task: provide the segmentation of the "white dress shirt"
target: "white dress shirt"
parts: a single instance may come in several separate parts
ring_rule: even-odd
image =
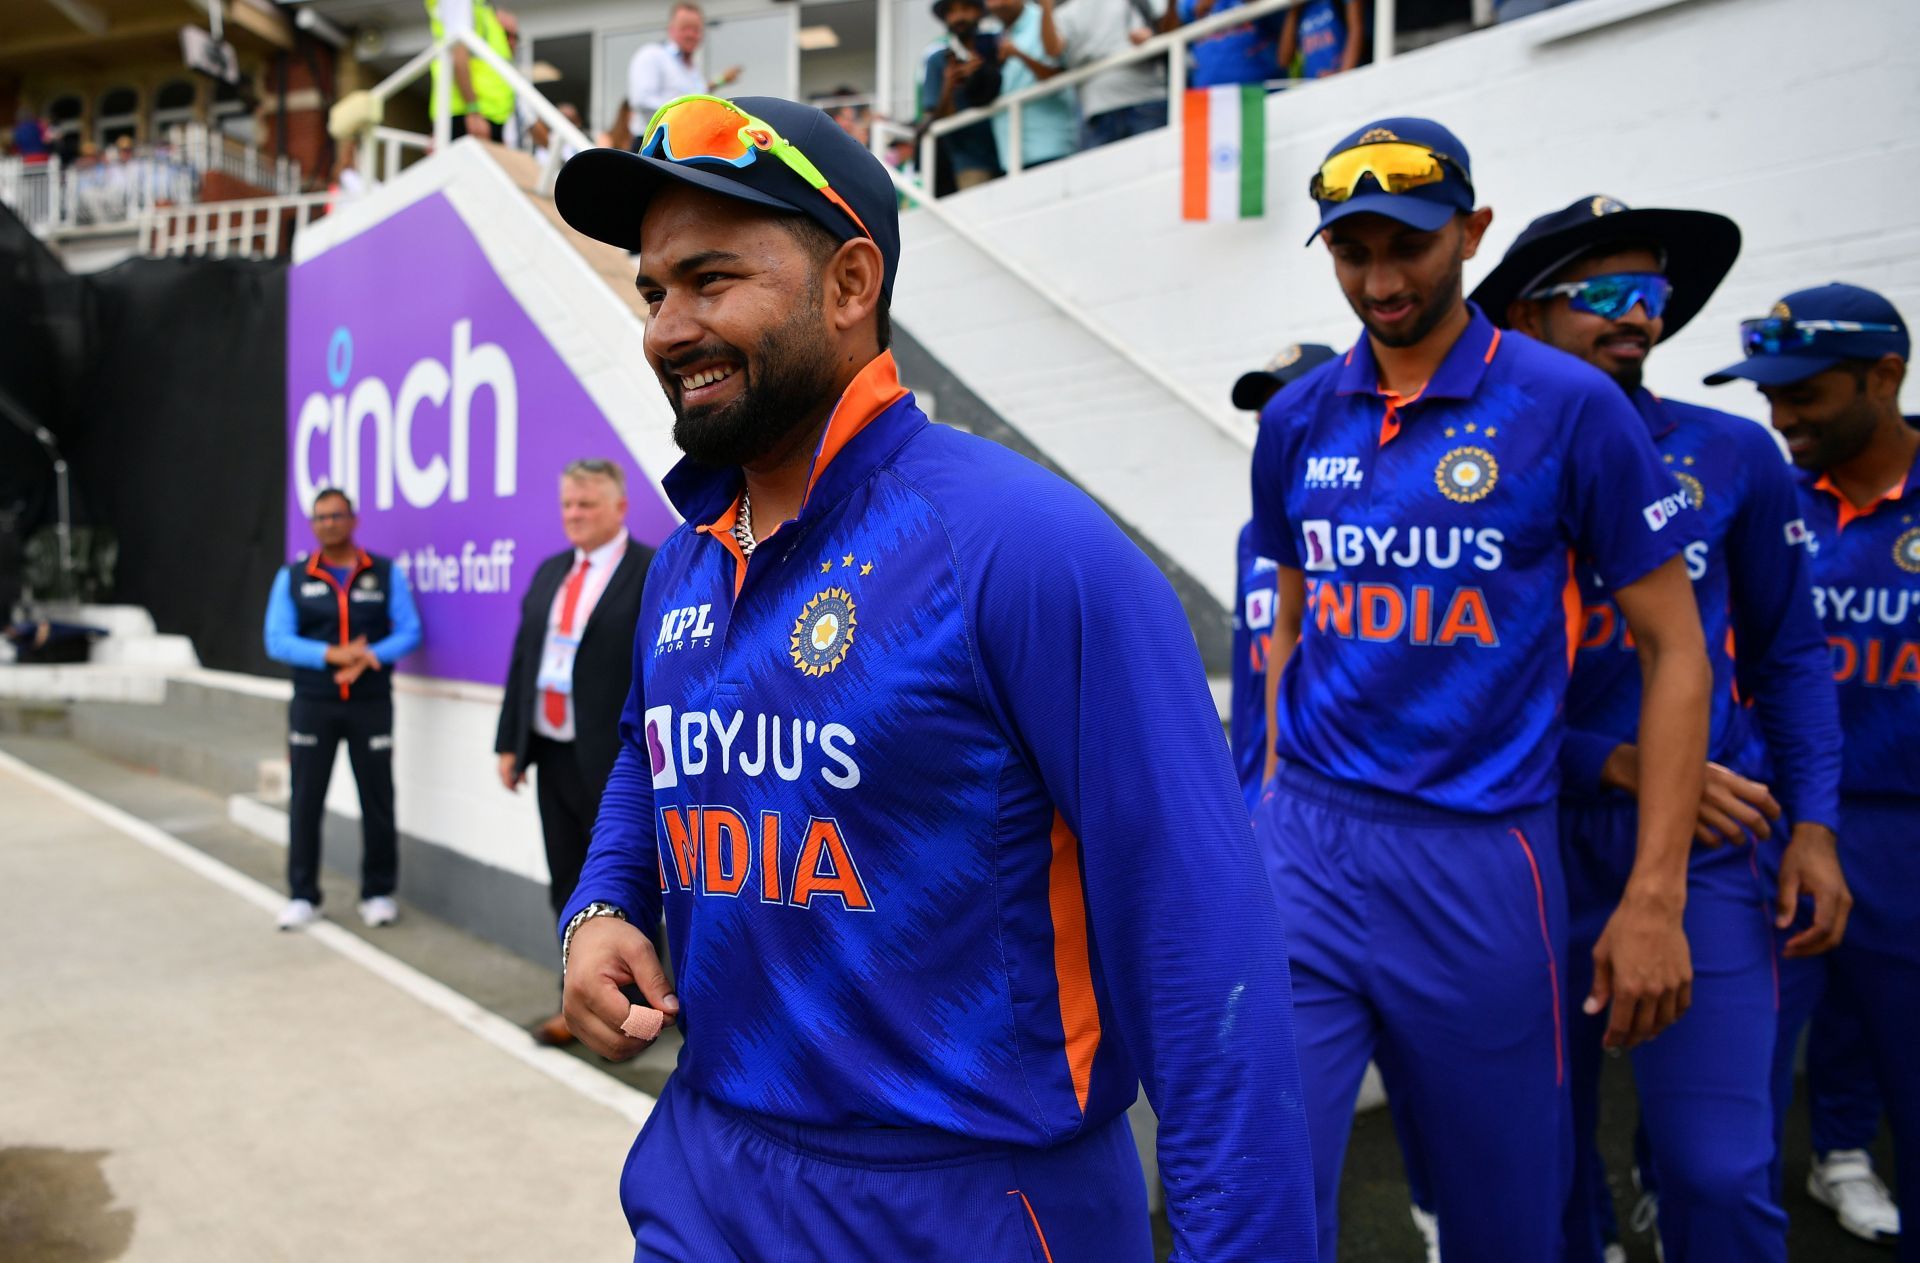
[[[709,85],[698,65],[690,63],[670,40],[646,45],[635,52],[629,64],[627,98],[630,109],[630,130],[638,138],[654,113],[667,102],[682,96],[708,93]]]
[[[543,668],[563,655],[570,671],[573,650],[564,643],[569,639],[576,645],[582,636],[593,611],[623,557],[629,542],[629,532],[623,527],[613,539],[590,553],[576,549],[568,574],[569,580],[584,558],[588,566],[575,610],[570,637],[562,637],[560,632],[567,583],[564,579],[551,602],[541,660]],[[538,735],[557,742],[571,742],[575,736],[574,706],[571,694],[567,694],[566,717],[563,724],[555,726],[546,718],[544,689],[538,689],[534,707],[533,729]]]

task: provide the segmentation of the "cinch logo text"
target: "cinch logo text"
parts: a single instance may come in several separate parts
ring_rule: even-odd
[[[1394,584],[1374,582],[1358,583],[1309,580],[1305,599],[1316,631],[1338,637],[1378,643],[1404,640],[1415,645],[1449,646],[1461,642],[1492,648],[1500,642],[1483,590],[1477,587],[1464,586],[1443,597],[1430,585],[1414,585],[1408,590]]]
[[[307,507],[322,486],[339,486],[359,505],[366,424],[372,422],[373,486],[367,502],[380,511],[394,507],[396,482],[402,499],[416,508],[428,508],[445,496],[455,503],[469,500],[470,437],[474,398],[483,387],[493,393],[493,494],[498,498],[512,498],[517,488],[517,382],[510,357],[498,344],[473,345],[471,320],[459,320],[451,330],[451,370],[431,356],[414,362],[402,379],[397,398],[382,378],[362,377],[345,393],[307,395],[298,412],[294,442],[295,481],[300,504]],[[434,454],[421,464],[412,431],[422,407],[446,408],[446,455]],[[337,391],[344,390],[350,375],[353,349],[351,333],[343,327],[335,331],[327,356],[328,376]],[[314,437],[325,435],[328,439],[325,473],[314,471],[312,463]]]
[[[658,843],[662,892],[677,890],[711,897],[742,898],[752,883],[760,903],[811,909],[821,900],[837,900],[840,909],[851,912],[873,912],[873,901],[837,819],[810,815],[802,829],[783,831],[781,813],[762,809],[750,828],[748,813],[726,806],[661,807]],[[790,863],[784,853],[789,845],[796,851]]]

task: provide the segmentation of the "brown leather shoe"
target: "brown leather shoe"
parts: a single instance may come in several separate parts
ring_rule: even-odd
[[[551,1047],[562,1047],[572,1042],[575,1038],[562,1014],[557,1013],[533,1028],[531,1034],[536,1043]]]

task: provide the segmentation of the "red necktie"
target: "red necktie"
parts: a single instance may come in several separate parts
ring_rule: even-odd
[[[590,561],[583,559],[570,575],[565,585],[559,630],[562,635],[569,636],[573,634],[574,619]],[[568,696],[553,690],[543,690],[544,713],[549,725],[556,729],[563,729],[567,716]]]

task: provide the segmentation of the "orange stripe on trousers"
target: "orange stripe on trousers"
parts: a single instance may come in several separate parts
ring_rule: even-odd
[[[1049,903],[1054,932],[1054,952],[1061,1019],[1069,1070],[1077,1102],[1083,1114],[1087,1106],[1092,1066],[1101,1038],[1100,1018],[1092,985],[1086,919],[1086,907],[1077,839],[1057,811],[1051,833],[1052,855],[1049,878]]]

